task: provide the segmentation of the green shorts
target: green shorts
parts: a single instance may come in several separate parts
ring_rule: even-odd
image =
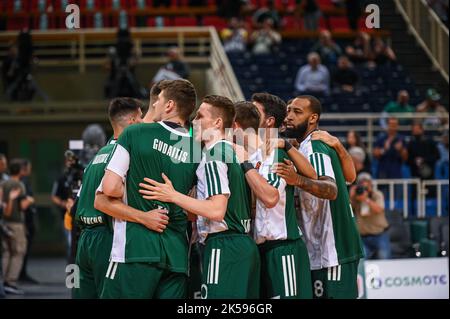
[[[259,298],[260,280],[260,259],[258,249],[253,239],[247,235],[228,231],[208,235],[204,251],[201,295],[202,299],[235,298],[233,299]]]
[[[359,261],[360,260],[336,266],[312,271],[312,278],[314,298],[323,299],[356,299],[358,295],[357,278]]]
[[[301,238],[294,240],[285,240],[269,241],[260,245],[261,265],[261,298],[300,299],[312,299],[311,278],[310,266],[308,252],[305,244]]]
[[[79,288],[73,288],[72,292],[73,298],[80,299],[94,299],[99,298],[102,290],[106,271],[107,270],[112,244],[113,232],[106,226],[97,226],[95,227],[83,229],[80,235],[77,248],[76,263],[79,266],[80,282]]]
[[[101,298],[106,299],[183,299],[187,298],[187,276],[183,273],[176,273],[159,267],[153,264],[137,262],[135,263],[124,263],[110,262],[106,274],[105,281],[101,295]]]

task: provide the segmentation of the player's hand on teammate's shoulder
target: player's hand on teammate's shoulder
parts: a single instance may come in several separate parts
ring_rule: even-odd
[[[312,133],[311,138],[313,140],[319,140],[323,142],[329,146],[333,148],[335,148],[339,143],[339,139],[336,137],[328,133],[327,131],[317,130]]]

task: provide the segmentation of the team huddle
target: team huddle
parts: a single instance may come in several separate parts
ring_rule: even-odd
[[[282,298],[298,299],[321,298],[357,298],[357,267],[363,253],[347,190],[347,182],[353,182],[356,174],[351,158],[337,138],[317,129],[321,113],[320,101],[311,96],[300,96],[286,103],[276,96],[266,93],[253,94],[251,102],[232,102],[229,98],[215,95],[205,96],[197,109],[195,87],[188,80],[165,80],[153,85],[148,111],[143,118],[139,102],[130,98],[118,98],[111,101],[108,112],[114,136],[98,153],[85,170],[82,186],[77,199],[75,220],[82,229],[77,248],[76,262],[80,271],[80,286],[73,289],[73,298],[187,298],[193,270],[189,263],[189,255],[194,244],[201,246],[201,297],[206,299],[219,298]]]

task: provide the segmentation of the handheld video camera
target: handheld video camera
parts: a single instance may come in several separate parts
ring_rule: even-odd
[[[69,149],[65,151],[64,155],[67,165],[65,170],[66,180],[67,185],[70,190],[70,197],[75,199],[78,192],[81,186],[84,169],[83,165],[81,164],[80,159],[83,149],[83,140],[69,140]]]

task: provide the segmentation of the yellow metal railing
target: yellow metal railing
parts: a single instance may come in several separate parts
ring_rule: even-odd
[[[408,24],[411,32],[430,58],[435,66],[440,72],[447,82],[449,82],[449,31],[436,14],[427,4],[425,0],[394,0],[398,10],[404,18]]]

